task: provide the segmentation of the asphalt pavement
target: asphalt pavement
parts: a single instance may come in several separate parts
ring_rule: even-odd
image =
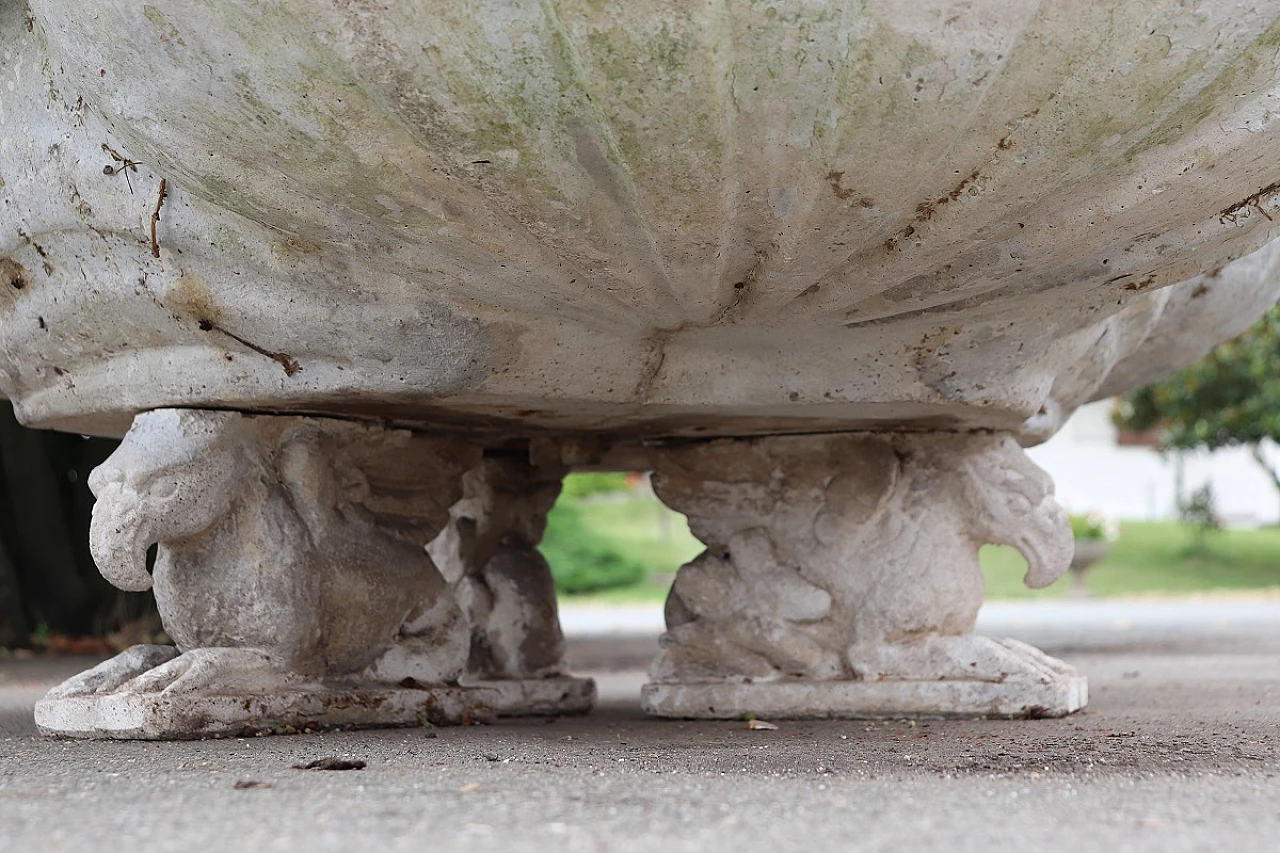
[[[378,851],[883,850],[1016,851],[1067,847],[1074,851],[1275,851],[1280,840],[1280,602],[1213,600],[1189,602],[1077,602],[989,605],[980,628],[1033,642],[1076,665],[1091,678],[1091,705],[1065,720],[780,722],[777,731],[750,730],[745,723],[648,720],[638,709],[638,693],[661,619],[657,608],[565,608],[574,666],[600,683],[600,708],[587,718],[507,721],[488,726],[355,732],[175,743],[79,742],[41,738],[31,723],[31,707],[49,686],[93,661],[69,658],[0,661],[0,851],[374,850]],[[299,770],[295,766],[328,757],[365,762],[359,771]]]

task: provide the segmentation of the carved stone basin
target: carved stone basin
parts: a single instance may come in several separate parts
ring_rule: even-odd
[[[365,724],[412,721],[421,683],[453,720],[477,708],[580,708],[587,693],[559,670],[553,592],[536,544],[558,478],[579,464],[652,466],[660,497],[687,513],[709,550],[677,579],[648,707],[666,715],[937,713],[1058,714],[1084,704],[1084,678],[1033,650],[969,635],[982,594],[976,547],[1006,540],[1028,555],[1030,583],[1051,583],[1071,559],[1050,483],[1017,449],[1048,437],[1076,405],[1150,380],[1240,331],[1275,298],[1280,137],[1275,131],[1280,12],[1267,4],[972,0],[772,2],[441,2],[29,0],[0,8],[0,390],[31,425],[130,437],[99,475],[95,551],[110,578],[133,589],[153,583],[183,654],[144,650],[52,696],[41,725],[59,733],[164,736],[246,728],[259,718]],[[251,619],[225,615],[276,581],[272,570],[312,578]],[[351,683],[375,685],[389,716],[319,712],[352,699]],[[258,718],[238,709],[237,691],[270,698]],[[358,540],[384,561],[333,559]],[[397,631],[360,623],[348,594]],[[139,560],[153,542],[162,544],[154,579]],[[379,452],[425,461],[392,472]]]
[[[8,3],[2,250],[32,283],[3,300],[3,388],[29,422],[121,434],[135,412],[168,405],[380,415],[521,433],[544,429],[656,434],[726,434],[887,426],[1012,428],[1038,411],[1058,374],[1092,348],[1097,324],[1160,287],[1217,269],[1270,239],[1280,137],[1271,131],[1280,22],[1268,4],[1172,6],[1142,2],[796,2],[697,4],[650,0],[618,5],[587,2],[386,3],[81,0],[31,0],[32,33]],[[106,176],[103,145],[143,165],[127,176]],[[169,189],[152,256],[148,227],[161,176]]]

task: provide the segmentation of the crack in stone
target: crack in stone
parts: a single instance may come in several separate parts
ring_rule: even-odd
[[[681,325],[671,329],[663,329],[654,331],[649,338],[653,355],[647,368],[637,384],[636,395],[638,400],[643,403],[648,402],[653,392],[653,388],[666,360],[666,348],[671,336],[685,328]]]

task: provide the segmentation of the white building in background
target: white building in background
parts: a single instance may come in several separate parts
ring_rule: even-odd
[[[1118,519],[1176,519],[1179,493],[1185,496],[1207,483],[1212,487],[1215,508],[1225,523],[1242,526],[1280,523],[1280,493],[1246,448],[1233,448],[1213,452],[1172,452],[1162,455],[1149,446],[1119,444],[1120,434],[1110,417],[1115,402],[1108,400],[1081,407],[1053,439],[1028,451],[1030,456],[1053,477],[1059,501],[1072,513],[1098,511]],[[1267,447],[1268,457],[1274,463],[1277,457],[1274,447]]]

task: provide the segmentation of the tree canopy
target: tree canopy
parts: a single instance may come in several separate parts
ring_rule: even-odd
[[[1246,333],[1218,347],[1204,358],[1161,381],[1127,394],[1116,413],[1117,424],[1137,432],[1158,429],[1164,447],[1182,449],[1215,449],[1228,446],[1247,446],[1280,489],[1280,479],[1259,448],[1265,439],[1280,441],[1280,305],[1269,310]]]

